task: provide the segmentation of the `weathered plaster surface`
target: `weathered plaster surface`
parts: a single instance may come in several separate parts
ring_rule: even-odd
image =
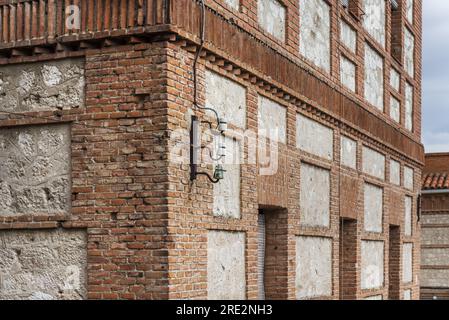
[[[258,127],[259,137],[269,137],[271,140],[280,142],[286,144],[286,113],[287,111],[285,107],[273,101],[262,96],[258,96]]]
[[[442,225],[448,224],[449,226],[449,215],[447,214],[438,214],[434,215],[430,214],[425,214],[421,216],[421,223],[424,224],[434,224],[438,225],[439,224],[444,224]]]
[[[296,143],[298,148],[307,152],[329,160],[333,160],[333,130],[315,121],[301,115],[302,114],[297,114],[296,125]]]
[[[241,0],[225,0],[225,3],[232,8],[236,10],[240,9],[239,8],[239,1]]]
[[[414,58],[415,44],[415,40],[413,35],[409,30],[408,28],[404,28],[404,50],[405,68],[408,74],[413,78],[414,76]]]
[[[404,290],[403,295],[403,300],[411,300],[411,296],[412,290],[410,289],[406,289],[408,290]]]
[[[365,99],[379,110],[383,111],[384,107],[384,72],[383,59],[369,44],[365,44],[365,59],[364,63],[365,67],[364,82],[364,93]]]
[[[226,147],[225,151],[226,157],[217,162],[223,165],[223,167],[226,171],[224,174],[224,179],[214,185],[214,191],[213,214],[216,216],[221,216],[229,218],[240,218],[241,214],[240,203],[241,167],[240,169],[242,151],[240,142],[229,137],[219,140],[224,142]],[[218,143],[217,143],[214,149],[218,151]]]
[[[296,244],[296,293],[297,299],[319,297],[329,296],[332,295],[332,240],[328,238],[312,237],[297,237]]]
[[[390,86],[398,92],[399,92],[400,88],[400,75],[396,70],[392,68],[390,71]]]
[[[367,147],[363,147],[362,164],[362,168],[363,172],[370,175],[378,178],[384,180],[385,178],[385,156],[382,154],[372,149]]]
[[[383,189],[379,187],[366,183],[365,182],[364,195],[364,227],[365,231],[371,232],[382,233],[383,211]]]
[[[81,299],[86,298],[87,236],[84,230],[52,230],[26,231],[20,230],[0,231],[0,299],[28,299],[32,300]]]
[[[410,190],[413,190],[414,188],[414,169],[407,166],[404,166],[404,187]]]
[[[70,159],[70,129],[68,125],[38,125],[40,126],[0,128],[0,216],[13,216],[25,214],[64,214],[69,212],[71,195],[70,180],[70,172],[71,168]]]
[[[36,111],[78,108],[84,106],[84,92],[85,82],[83,61],[78,59],[75,60],[69,59],[64,60],[26,64],[8,65],[0,67],[0,111],[22,112],[25,111]]]
[[[398,123],[400,122],[400,104],[399,100],[398,100],[392,96],[390,96],[390,117],[395,121]]]
[[[376,296],[371,296],[364,299],[365,300],[383,300],[383,296],[381,295],[374,295]]]
[[[342,42],[351,52],[356,53],[357,41],[357,34],[354,29],[350,26],[344,21],[340,19],[340,38]]]
[[[245,299],[246,295],[245,264],[245,234],[241,232],[213,231],[208,231],[208,243],[207,272],[208,286],[207,284],[208,299],[215,300],[227,300],[234,299],[238,300]]]
[[[329,227],[330,221],[330,173],[328,170],[303,163],[302,162],[300,171],[301,175],[300,182],[300,210],[301,212],[300,221],[302,225],[311,226],[316,226]]]
[[[341,138],[341,161],[342,165],[355,169],[356,169],[357,161],[357,142],[347,137],[343,136]]]
[[[406,16],[409,22],[412,23],[413,23],[414,0],[406,0]]]
[[[390,161],[390,183],[397,185],[400,185],[400,164],[399,162],[392,159]]]
[[[406,81],[405,90],[405,126],[407,130],[412,131],[413,129],[413,99],[414,101],[413,94],[413,87],[407,82]]]
[[[404,219],[404,234],[407,236],[411,236],[412,234],[412,197],[408,196],[406,196],[405,199],[404,208],[405,206]]]
[[[280,40],[285,41],[286,15],[286,9],[281,3],[276,0],[258,0],[257,6],[258,10],[258,16],[257,14],[259,24],[262,28]]]
[[[435,245],[448,244],[449,242],[449,233],[447,228],[443,227],[438,227],[436,228],[423,228],[421,232],[421,235],[422,245]]]
[[[402,279],[403,283],[411,283],[413,280],[413,244],[411,243],[406,243],[404,244],[403,245],[403,268]]]
[[[449,287],[449,270],[447,269],[437,270],[425,269],[421,269],[420,276],[420,286],[423,287]]]
[[[361,289],[370,289],[381,288],[384,283],[384,245],[383,241],[362,241],[361,246]]]
[[[355,64],[348,59],[342,56],[340,62],[340,80],[343,85],[353,92],[355,92],[356,88],[356,68]]]
[[[386,0],[362,0],[363,5],[362,9],[365,14],[363,18],[363,25],[366,31],[378,42],[384,47],[385,46],[386,30],[385,22],[386,22]]]
[[[300,0],[299,12],[300,14],[300,53],[306,58],[329,73],[330,71],[330,7],[325,0]]]
[[[447,248],[423,248],[421,251],[421,265],[443,266],[445,266],[449,265],[449,249]]]
[[[218,112],[219,116],[222,117],[230,123],[240,128],[246,128],[246,91],[244,87],[234,82],[211,71],[207,70],[206,73],[206,107],[214,109]],[[214,116],[212,112],[208,111],[209,115]]]

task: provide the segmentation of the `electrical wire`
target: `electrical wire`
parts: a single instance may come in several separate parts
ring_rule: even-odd
[[[205,39],[205,28],[206,10],[204,0],[200,0],[201,11],[200,28],[200,45],[195,55],[193,66],[193,70],[194,102],[194,107],[198,109],[204,110],[211,111],[215,114],[218,125],[221,121],[217,111],[213,108],[201,107],[198,102],[198,80],[197,67],[200,56],[204,47]]]

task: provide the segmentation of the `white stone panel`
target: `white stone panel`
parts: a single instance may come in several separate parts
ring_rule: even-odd
[[[86,275],[87,267],[87,236],[85,231],[77,230],[20,230],[0,231],[0,300],[62,300],[83,299],[87,298],[87,279]]]
[[[351,61],[343,56],[342,55],[340,62],[340,80],[343,85],[354,93],[356,90],[356,65]]]
[[[349,167],[353,169],[356,169],[357,165],[357,142],[352,139],[348,138],[349,137],[342,136],[341,139],[341,161],[342,165]]]
[[[275,0],[258,0],[257,4],[258,12],[258,22],[261,27],[269,33],[280,40],[285,41],[286,15],[286,8],[279,1]]]
[[[384,245],[383,241],[362,241],[361,246],[361,289],[375,289],[383,287],[384,283]]]
[[[406,289],[408,290],[404,290],[403,295],[403,300],[411,300],[411,293],[412,293],[411,289]]]
[[[357,34],[355,30],[344,21],[340,19],[340,39],[341,41],[351,52],[356,53],[357,43]]]
[[[413,78],[414,76],[414,61],[415,43],[415,39],[412,33],[410,32],[408,28],[405,28],[404,33],[404,50],[405,68],[409,76]]]
[[[331,296],[332,294],[332,239],[316,237],[297,237],[296,244],[296,295],[297,299]]]
[[[414,188],[414,169],[407,166],[405,166],[404,169],[404,187],[410,190],[413,190]]]
[[[364,146],[363,148],[362,161],[362,168],[363,172],[370,175],[383,180],[385,179],[385,156],[382,154],[368,147]]]
[[[405,236],[411,236],[412,234],[412,211],[413,205],[412,207],[413,199],[414,198],[407,196],[405,198],[405,202],[404,209],[405,207],[404,220],[404,232]]]
[[[407,130],[412,131],[413,129],[413,99],[414,101],[413,94],[413,88],[410,84],[406,82],[405,89],[405,126]]]
[[[399,162],[392,159],[390,161],[390,183],[394,184],[399,186],[401,184],[400,177],[400,164]]]
[[[47,62],[39,62],[27,64],[16,64],[0,66],[0,110],[17,112],[40,111],[51,111],[65,109],[73,109],[83,107],[85,103],[85,87],[84,64],[81,59],[64,59],[62,60]]]
[[[208,299],[213,300],[241,300],[246,298],[245,258],[245,234],[241,232],[213,231],[213,230],[208,231],[207,255],[207,285]]]
[[[225,0],[225,2],[227,5],[235,10],[239,10],[239,1],[241,0]]]
[[[392,96],[390,96],[390,116],[395,122],[400,123],[400,104],[399,100],[398,100]]]
[[[383,189],[379,187],[366,183],[365,182],[364,195],[364,230],[370,232],[382,233],[383,211]]]
[[[363,17],[363,25],[366,31],[380,44],[384,47],[385,46],[386,30],[385,22],[386,22],[386,0],[362,0],[363,5],[362,8],[365,14]]]
[[[268,137],[272,140],[286,144],[286,118],[287,108],[269,99],[259,95],[258,100],[258,131],[259,137]]]
[[[296,143],[298,148],[302,150],[315,155],[329,160],[333,160],[333,130],[330,128],[323,125],[300,114],[297,114],[296,123]]]
[[[70,181],[71,171],[71,138],[69,125],[61,125],[50,125],[22,126],[6,128],[0,128],[0,216],[36,215],[47,214],[45,215],[66,214],[70,213],[71,199],[71,185]]]
[[[330,69],[330,5],[324,0],[300,0],[299,12],[300,18],[300,41],[300,53],[307,59],[311,61],[316,65],[329,73]]]
[[[374,295],[376,296],[371,296],[364,299],[365,300],[383,300],[383,296],[381,295]]]
[[[232,124],[240,128],[246,128],[246,89],[237,83],[206,69],[206,107],[214,109],[218,112],[219,116],[227,120],[229,124]],[[208,111],[209,116],[215,116],[212,112]]]
[[[396,70],[392,68],[390,71],[390,86],[398,92],[400,91],[400,75]]]
[[[384,107],[384,62],[382,57],[369,45],[365,43],[365,56],[364,93],[365,99],[379,110],[383,111]]]
[[[215,145],[214,150],[218,150],[220,142],[225,144],[225,154],[226,156],[216,163],[221,164],[226,171],[224,174],[224,178],[214,185],[214,189],[213,193],[214,197],[213,208],[213,214],[216,216],[220,216],[228,218],[241,218],[240,196],[241,186],[241,159],[243,153],[241,145],[239,141],[229,137],[222,139],[215,139]]]
[[[406,243],[404,244],[403,245],[403,266],[402,271],[403,269],[402,277],[403,283],[411,283],[413,280],[413,244],[411,243]]]
[[[413,23],[414,4],[414,0],[406,0],[406,14],[407,20],[411,23]]]
[[[300,220],[300,224],[307,226],[314,226],[329,227],[330,223],[330,171],[304,163],[302,163],[300,173],[301,173],[300,182],[300,209],[301,213]]]
[[[438,270],[426,269],[421,269],[420,278],[420,286],[423,287],[449,287],[449,269]]]

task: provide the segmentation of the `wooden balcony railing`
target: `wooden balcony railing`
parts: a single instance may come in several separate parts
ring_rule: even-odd
[[[169,14],[170,0],[0,0],[0,48],[16,47],[25,42],[33,44],[37,40],[43,40],[50,41],[59,37],[72,35],[107,34],[116,31],[121,31],[125,32],[140,27],[160,25],[169,23]]]

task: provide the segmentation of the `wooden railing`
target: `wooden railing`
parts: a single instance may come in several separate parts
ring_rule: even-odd
[[[61,36],[111,32],[117,30],[126,30],[146,26],[165,24],[169,22],[169,14],[170,0],[0,0],[0,47],[10,47],[23,41],[27,42],[42,39],[51,40]]]

